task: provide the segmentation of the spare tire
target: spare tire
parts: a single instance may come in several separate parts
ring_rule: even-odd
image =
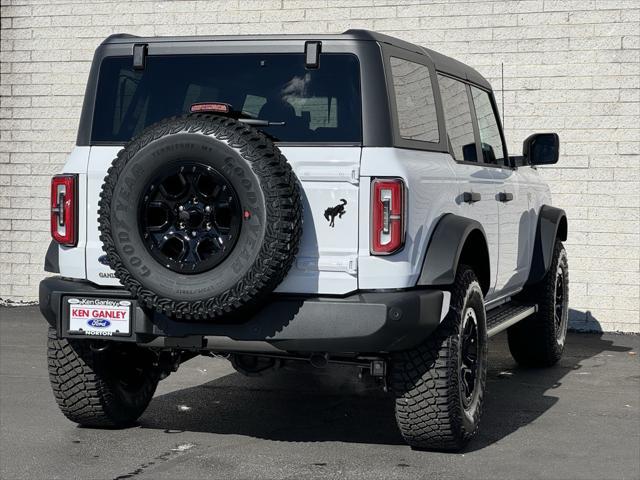
[[[301,236],[302,210],[298,182],[285,157],[266,135],[231,118],[203,114],[170,118],[149,127],[121,150],[109,169],[100,195],[99,210],[100,237],[110,265],[119,280],[138,300],[142,306],[177,319],[192,320],[216,319],[260,302],[283,280],[292,265]]]

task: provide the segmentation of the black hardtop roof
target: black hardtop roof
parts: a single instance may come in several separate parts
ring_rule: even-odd
[[[351,29],[339,34],[292,34],[270,35],[231,35],[143,37],[127,34],[113,34],[105,39],[101,44],[169,43],[176,42],[257,41],[289,41],[293,40],[310,41],[343,41],[347,40],[354,41],[373,41],[387,44],[422,55],[427,56],[433,63],[438,71],[470,81],[487,89],[491,89],[491,85],[479,72],[465,64],[452,58],[434,51],[391,36],[363,29]]]

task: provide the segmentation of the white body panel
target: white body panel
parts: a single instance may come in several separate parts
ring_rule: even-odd
[[[515,170],[456,163],[449,154],[393,148],[321,147],[281,147],[300,180],[304,212],[303,234],[298,256],[289,273],[276,291],[285,293],[346,294],[358,290],[408,288],[415,286],[420,274],[426,248],[438,220],[447,212],[478,220],[483,225],[489,244],[492,280],[487,302],[519,291],[528,277],[538,216],[541,205],[550,203],[549,190],[534,168],[525,167]],[[99,237],[97,216],[99,196],[107,170],[121,147],[75,147],[63,171],[79,174],[79,239],[77,248],[59,247],[60,274],[67,277],[87,279],[99,285],[120,285],[110,268],[98,260],[104,254]],[[403,250],[388,256],[370,255],[370,182],[372,177],[398,177],[403,179],[407,187],[406,240]],[[345,213],[331,228],[324,216],[325,209],[340,204],[342,199],[346,200]],[[482,193],[481,201],[471,204],[461,201],[465,191]],[[505,203],[496,200],[500,191],[513,193],[515,200]]]
[[[496,291],[496,281],[498,268],[499,250],[499,220],[498,201],[495,199],[502,184],[496,175],[495,168],[481,165],[456,163],[451,159],[455,165],[454,169],[459,180],[459,195],[457,199],[457,215],[477,220],[484,229],[488,246],[490,262],[490,287],[485,297],[488,302],[500,295]],[[463,202],[463,196],[465,192],[479,193],[482,197],[479,201],[472,203]]]
[[[76,247],[70,247],[58,246],[58,258],[61,275],[71,278],[86,278],[86,260],[85,256],[87,239],[86,210],[87,186],[87,179],[86,172],[90,151],[90,147],[80,147],[76,146],[71,152],[63,169],[63,173],[78,174],[78,241]]]
[[[519,170],[504,168],[495,169],[495,175],[501,180],[501,188],[500,192],[513,194],[513,200],[506,202],[497,202],[499,211],[499,229],[500,241],[496,290],[506,294],[514,293],[519,290],[528,278],[533,251],[533,244],[536,227],[537,212],[529,206],[531,197],[526,186],[522,185]]]
[[[357,147],[281,147],[283,152],[300,180],[304,214],[302,237],[298,256],[288,275],[275,291],[279,292],[302,293],[343,294],[357,290],[358,218],[358,173],[361,149]],[[98,208],[99,194],[108,169],[121,147],[91,147],[90,159],[87,170],[89,196],[86,200],[87,210],[87,279],[99,285],[119,285],[118,281],[109,267],[97,261],[104,254],[99,236],[98,221]],[[346,212],[342,218],[336,220],[333,229],[323,215],[325,210],[340,203],[342,198],[347,201]]]
[[[295,262],[286,278],[277,288],[275,292],[300,293],[343,294],[358,290],[357,276],[358,268],[358,216],[359,170],[361,147],[280,147],[300,180],[304,214],[303,231],[299,252]],[[336,218],[333,228],[324,216],[325,209],[341,204],[341,199],[346,200],[345,213],[341,218]]]
[[[446,213],[455,212],[458,187],[451,157],[447,154],[413,150],[390,148],[363,148],[361,167],[359,285],[360,289],[399,288],[414,287],[420,274],[426,246],[438,220]],[[404,249],[394,254],[387,256],[373,256],[369,254],[370,190],[370,177],[399,177],[403,179],[407,188],[406,236]]]
[[[87,264],[87,279],[99,285],[121,285],[108,265],[101,264],[98,259],[106,253],[102,250],[102,244],[99,239],[98,220],[98,203],[100,199],[100,193],[107,171],[118,152],[123,147],[91,147],[90,159],[87,168],[87,182],[89,195],[86,200],[87,212],[87,246],[86,250]]]

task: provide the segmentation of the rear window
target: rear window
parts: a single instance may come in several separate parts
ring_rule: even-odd
[[[234,110],[243,111],[243,116],[277,122],[286,122],[284,126],[259,127],[279,142],[361,142],[361,116],[359,64],[355,54],[321,54],[320,69],[310,70],[305,68],[304,54],[249,54],[148,56],[144,70],[133,70],[131,57],[107,57],[102,62],[99,75],[92,131],[92,142],[124,143],[141,132],[146,127],[167,117],[188,113],[192,104],[202,102],[221,102],[231,104]]]

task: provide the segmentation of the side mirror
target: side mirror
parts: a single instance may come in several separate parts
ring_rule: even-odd
[[[538,133],[530,136],[523,142],[523,152],[525,163],[532,165],[543,165],[554,164],[558,162],[559,154],[559,136],[555,133]]]
[[[497,160],[493,148],[490,144],[485,143],[481,143],[481,148],[484,162],[490,164],[497,164]]]

